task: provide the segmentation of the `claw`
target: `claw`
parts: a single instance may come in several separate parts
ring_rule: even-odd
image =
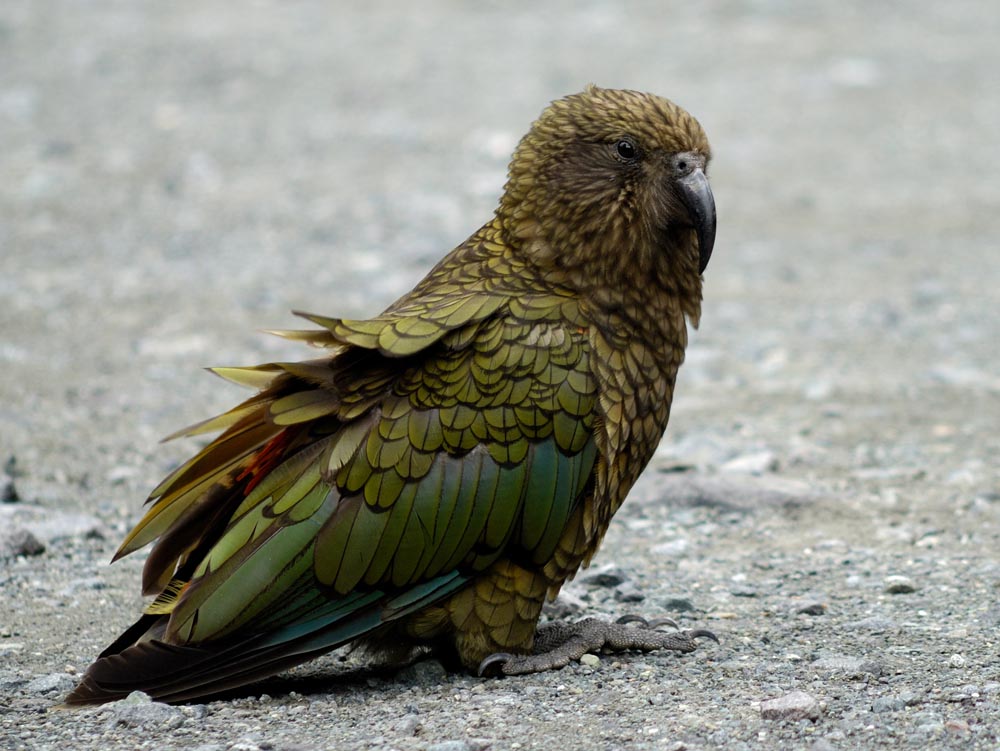
[[[487,670],[497,664],[502,665],[513,658],[513,655],[508,653],[493,653],[482,660],[478,667],[477,672],[478,676],[482,677],[486,675]]]
[[[707,638],[719,644],[721,643],[717,636],[711,631],[704,629],[699,629],[686,632],[687,636],[692,639],[701,638]]]
[[[649,627],[648,621],[644,618],[635,614],[629,614],[619,617],[615,622],[619,624],[638,623],[643,627]]]
[[[667,617],[660,617],[652,620],[648,622],[648,627],[655,630],[661,626],[668,625],[675,629],[679,630],[679,624],[674,619]]]
[[[648,620],[640,616],[633,614],[621,616],[615,622],[623,625],[631,623],[637,623],[643,628],[652,629],[656,629],[661,626],[668,625],[675,629],[679,629],[678,623],[672,619],[667,617],[657,618],[652,620]]]

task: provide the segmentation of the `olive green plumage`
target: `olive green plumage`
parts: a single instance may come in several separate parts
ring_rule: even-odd
[[[714,243],[714,207],[704,174],[710,150],[699,124],[678,106],[652,95],[594,88],[551,104],[519,144],[497,215],[437,265],[414,289],[374,319],[348,320],[302,314],[320,330],[275,332],[330,350],[312,361],[215,370],[219,375],[260,391],[232,411],[182,432],[186,435],[222,430],[222,434],[152,491],[148,512],[123,543],[116,558],[155,542],[144,569],[143,592],[155,597],[140,620],[101,655],[66,703],[100,703],[139,689],[165,701],[182,701],[244,684],[353,640],[398,653],[422,644],[440,648],[471,669],[493,652],[530,653],[542,602],[595,553],[611,517],[653,452],[667,423],[675,376],[686,345],[686,320],[698,324],[702,272]]]

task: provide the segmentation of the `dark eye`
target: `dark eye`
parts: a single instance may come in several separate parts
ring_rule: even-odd
[[[638,151],[635,145],[631,140],[625,139],[621,139],[616,144],[616,152],[619,157],[624,160],[629,161],[636,159],[638,155]]]

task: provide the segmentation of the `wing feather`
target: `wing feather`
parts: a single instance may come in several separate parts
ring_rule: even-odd
[[[302,314],[325,329],[319,333],[285,332],[286,336],[333,348],[326,360],[214,370],[222,378],[264,390],[229,412],[181,432],[192,434],[219,427],[225,431],[153,490],[149,511],[123,543],[119,556],[157,539],[145,580],[164,589],[135,644],[123,637],[92,668],[71,701],[93,701],[136,685],[156,696],[174,702],[244,683],[327,650],[415,612],[460,590],[501,556],[544,563],[587,490],[595,466],[594,387],[583,328],[563,318],[575,303],[556,294],[547,302],[488,292],[491,285],[476,279],[466,286],[423,284],[378,317],[363,322]],[[160,667],[160,677],[129,678],[133,663]],[[165,668],[175,658],[186,666]],[[442,265],[427,278],[445,273]]]

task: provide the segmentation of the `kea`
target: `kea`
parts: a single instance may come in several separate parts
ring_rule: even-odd
[[[258,393],[231,410],[177,435],[223,432],[151,491],[147,513],[123,541],[115,560],[153,542],[142,576],[143,593],[154,597],[138,621],[103,652],[65,701],[70,706],[111,701],[138,690],[164,702],[184,702],[248,684],[347,644],[402,658],[431,650],[447,664],[483,674],[524,674],[562,667],[590,650],[666,649],[689,653],[708,630],[661,630],[663,623],[598,620],[538,624],[544,602],[595,555],[611,519],[656,449],[667,424],[677,373],[684,357],[688,325],[699,324],[703,274],[713,251],[717,211],[706,173],[711,149],[699,121],[668,99],[644,93],[592,87],[549,104],[516,147],[498,208],[491,220],[440,261],[413,289],[372,319],[353,320],[298,313],[320,328],[274,332],[326,350],[321,358],[213,371]]]

